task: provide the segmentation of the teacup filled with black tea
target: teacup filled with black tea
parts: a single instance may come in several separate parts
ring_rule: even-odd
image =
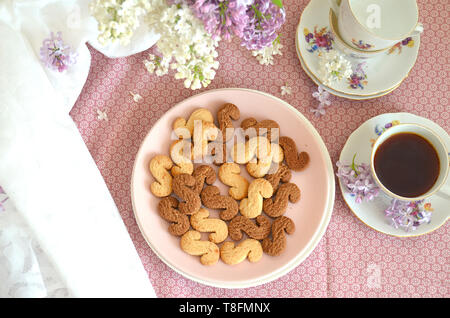
[[[375,143],[372,153],[371,168],[375,180],[383,191],[392,197],[407,200],[420,200],[436,192],[445,182],[449,168],[448,153],[443,143],[438,136],[431,131],[418,125],[412,124],[403,124],[393,127],[385,131],[378,139]]]

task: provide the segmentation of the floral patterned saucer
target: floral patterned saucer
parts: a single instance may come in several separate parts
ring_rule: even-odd
[[[393,200],[380,191],[379,195],[370,201],[364,199],[360,204],[354,194],[348,191],[341,179],[338,176],[338,181],[344,200],[352,212],[366,225],[380,232],[390,235],[401,237],[408,237],[426,234],[435,230],[444,224],[450,216],[449,199],[437,195],[433,195],[424,201],[406,205],[404,210],[399,213],[405,212],[409,208],[412,215],[409,220],[415,220],[415,212],[419,213],[421,218],[425,215],[427,220],[420,225],[412,224],[408,226],[394,222],[390,208]],[[340,155],[339,162],[346,164],[370,164],[370,159],[372,144],[383,131],[399,123],[413,123],[420,124],[432,130],[442,138],[448,149],[450,149],[450,137],[445,130],[431,120],[415,115],[408,113],[390,113],[377,116],[370,119],[364,123],[352,133],[344,146]],[[446,186],[450,187],[450,178],[448,178]]]
[[[333,34],[330,27],[329,16],[330,5],[328,0],[312,0],[304,9],[297,28],[296,43],[298,56],[303,68],[309,77],[315,82],[319,82],[332,94],[342,97],[353,99],[366,99],[380,97],[396,89],[409,74],[416,61],[420,45],[420,36],[402,41],[384,53],[369,59],[360,59],[344,55],[345,60],[351,63],[351,71],[341,79],[330,83],[326,81],[320,69],[320,62],[327,53],[334,52],[343,55],[336,47]]]

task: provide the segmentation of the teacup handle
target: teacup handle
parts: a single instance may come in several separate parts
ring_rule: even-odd
[[[423,33],[424,29],[424,28],[423,24],[419,22],[416,26],[414,30],[411,34],[410,36],[413,37],[413,36],[417,36]]]
[[[329,0],[329,3],[332,9],[335,13],[337,16],[339,12],[339,8],[342,0]]]
[[[450,201],[450,185],[446,184],[442,186],[436,194],[437,195],[442,198]]]

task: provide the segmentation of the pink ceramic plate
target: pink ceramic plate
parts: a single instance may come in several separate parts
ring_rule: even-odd
[[[239,288],[255,286],[275,279],[285,274],[301,263],[312,251],[318,243],[325,231],[330,219],[333,207],[335,192],[334,175],[330,158],[322,139],[308,120],[294,108],[282,100],[265,93],[246,89],[219,89],[205,92],[189,98],[170,109],[152,128],[144,140],[136,157],[131,183],[131,194],[135,216],[141,232],[151,248],[166,264],[179,273],[195,281],[216,287]],[[269,119],[277,121],[281,128],[280,135],[292,137],[300,149],[308,152],[311,159],[310,165],[303,172],[294,172],[291,181],[298,185],[301,190],[301,200],[295,204],[290,203],[285,215],[293,220],[296,226],[295,233],[287,236],[287,247],[282,255],[275,257],[264,254],[262,259],[257,263],[246,261],[234,266],[227,265],[220,261],[214,266],[202,266],[199,257],[188,255],[179,248],[179,238],[168,234],[168,223],[160,217],[157,211],[158,198],[152,195],[149,189],[153,179],[148,169],[149,160],[156,154],[169,154],[169,146],[171,142],[171,129],[173,121],[178,117],[188,118],[191,112],[198,107],[207,108],[215,115],[219,107],[226,102],[234,103],[241,110],[241,120],[235,122],[235,127],[239,127],[240,121],[251,116],[258,120]],[[217,180],[215,185],[221,188],[221,194],[227,194],[227,187]],[[241,165],[241,172],[251,181],[251,177],[246,175],[245,166]],[[217,216],[217,211],[211,211],[211,217]]]

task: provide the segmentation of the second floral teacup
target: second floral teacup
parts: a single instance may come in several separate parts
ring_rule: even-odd
[[[408,37],[418,36],[423,32],[423,28],[422,24],[418,22],[418,8],[415,0],[329,0],[331,6],[337,17],[339,32],[343,40],[349,45],[357,49],[368,51],[376,51],[385,49],[393,46],[397,43]]]

